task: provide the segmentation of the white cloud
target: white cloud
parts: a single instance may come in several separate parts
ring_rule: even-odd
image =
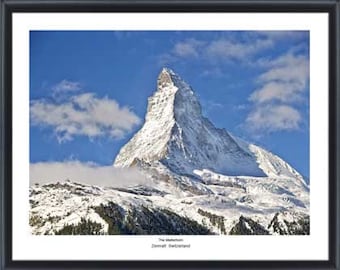
[[[295,103],[304,99],[304,93],[308,88],[307,86],[309,78],[309,61],[305,55],[296,55],[290,52],[275,59],[269,60],[262,60],[260,64],[268,69],[258,76],[257,82],[260,86],[250,95],[249,99],[253,104],[253,109],[248,116],[246,122],[248,128],[253,131],[260,130],[270,132],[280,130],[294,130],[298,129],[301,122],[301,114],[294,106]]]
[[[139,117],[132,112],[128,107],[120,107],[116,101],[108,98],[98,98],[92,93],[85,93],[69,97],[64,103],[54,103],[43,100],[35,100],[31,102],[30,109],[31,120],[33,125],[48,126],[53,128],[59,142],[71,140],[76,136],[82,135],[91,138],[102,136],[108,136],[114,138],[120,138],[133,129],[140,121]]]
[[[185,59],[192,58],[198,58],[199,56],[200,61],[206,61],[210,63],[216,63],[227,60],[235,60],[244,62],[248,62],[250,57],[261,51],[272,47],[274,44],[272,39],[257,36],[250,40],[236,41],[222,37],[208,41],[196,39],[188,39],[177,42],[173,47],[169,53],[160,56],[160,63],[162,64],[172,62],[181,61],[184,57]],[[210,75],[207,71],[205,75]]]
[[[260,103],[271,102],[269,101],[278,100],[284,102],[289,102],[298,101],[302,98],[300,94],[305,89],[301,85],[295,82],[284,82],[270,81],[262,86],[261,88],[254,91],[250,97],[249,100]]]
[[[306,87],[309,77],[309,62],[305,55],[296,55],[289,53],[272,60],[267,60],[263,65],[267,66],[268,70],[263,73],[259,76],[257,82],[262,85],[260,88],[256,89],[250,97],[251,101],[260,103],[267,102],[274,100],[278,100],[284,102],[293,102],[301,99],[303,93],[306,89]]]
[[[112,166],[99,166],[93,163],[82,163],[78,161],[68,161],[64,162],[42,162],[30,164],[30,184],[38,183],[41,184],[60,182],[68,180],[81,183],[100,186],[123,187],[133,186],[141,184],[147,184],[149,181],[145,178],[141,172],[134,168],[116,168]]]
[[[269,48],[273,46],[272,40],[268,39],[257,39],[251,42],[237,42],[226,39],[218,39],[220,40],[215,40],[210,43],[206,48],[207,57],[212,58],[217,58],[242,60],[246,57],[253,55],[262,50]]]
[[[290,52],[275,59],[267,62],[266,65],[271,68],[259,77],[259,80],[265,82],[274,80],[283,81],[293,81],[299,83],[302,87],[305,86],[306,82],[309,77],[309,61],[306,56],[302,55],[295,55]]]
[[[54,93],[59,92],[72,92],[77,91],[81,89],[81,86],[79,82],[74,82],[66,80],[62,80],[61,82],[53,86],[52,89]]]
[[[298,50],[302,50],[306,51],[309,31],[254,31],[234,32],[232,31],[227,34],[225,33],[215,34],[213,38],[209,39],[199,38],[194,38],[178,40],[168,52],[159,56],[159,64],[163,66],[172,63],[190,59],[195,60],[199,60],[202,65],[207,65],[203,74],[205,76],[216,75],[216,69],[228,62],[241,64],[257,68],[262,65],[261,61],[257,57],[261,55],[265,52],[280,46],[280,43],[287,41],[293,43],[292,52]],[[278,71],[287,74],[285,70]],[[211,73],[208,69],[212,69]]]
[[[173,53],[175,56],[182,57],[197,57],[199,54],[199,50],[202,45],[203,47],[204,42],[196,40],[197,39],[189,39],[184,41],[176,43],[173,49]]]
[[[248,116],[246,120],[247,126],[251,128],[251,131],[262,132],[268,133],[269,132],[284,130],[298,130],[301,120],[301,116],[299,112],[291,106],[285,105],[279,105],[267,104],[269,105],[255,107],[255,108]]]
[[[221,77],[225,76],[225,75],[220,68],[216,67],[215,68],[207,69],[204,70],[201,74],[201,76],[206,76]]]

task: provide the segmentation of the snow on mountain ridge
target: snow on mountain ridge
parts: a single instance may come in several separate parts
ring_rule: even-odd
[[[174,72],[167,68],[163,68],[157,79],[157,89],[152,96],[148,98],[148,107],[144,125],[120,151],[114,163],[115,167],[128,167],[134,164],[136,158],[145,162],[160,162],[176,173],[183,175],[195,175],[194,170],[202,170],[206,169],[227,175],[270,176],[291,177],[303,180],[302,176],[280,158],[257,146],[243,142],[223,129],[216,128],[207,118],[203,117],[200,103],[191,87]]]
[[[292,167],[289,164],[279,157],[268,151],[254,144],[248,143],[243,140],[232,135],[233,138],[238,144],[241,147],[246,151],[255,155],[259,166],[267,176],[272,177],[278,177],[276,176],[284,177],[288,177],[298,179],[306,187],[308,187],[304,179],[301,174],[300,174]]]
[[[242,151],[226,131],[216,129],[209,121],[202,116],[200,104],[191,87],[172,71],[168,69],[163,69],[160,74],[157,81],[157,89],[153,96],[148,99],[148,109],[145,119],[145,123],[141,130],[122,148],[115,161],[114,165],[118,167],[123,167],[130,166],[133,162],[135,158],[141,159],[148,162],[158,160],[180,174],[192,174],[194,169],[206,167],[221,172],[227,172],[230,174],[235,174],[239,173],[241,168],[246,173],[260,175],[264,175],[262,171],[258,168],[253,157]],[[246,166],[239,167],[240,156],[243,159]]]

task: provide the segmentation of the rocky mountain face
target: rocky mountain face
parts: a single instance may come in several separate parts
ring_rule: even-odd
[[[137,167],[148,180],[147,184],[123,188],[107,187],[99,187],[83,185],[72,181],[40,186],[32,186],[30,192],[30,222],[33,234],[121,234],[309,234],[309,188],[301,175],[284,160],[260,147],[243,141],[223,129],[218,129],[206,118],[202,115],[201,106],[192,88],[170,69],[162,69],[157,81],[157,89],[149,99],[144,125],[120,151],[113,164],[117,168]]]

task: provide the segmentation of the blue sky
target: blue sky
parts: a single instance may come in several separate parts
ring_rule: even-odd
[[[218,128],[225,128],[235,135],[264,147],[286,160],[303,175],[309,177],[309,33],[298,31],[259,32],[255,31],[76,31],[31,31],[30,36],[30,110],[31,114],[30,135],[30,163],[68,161],[93,162],[103,166],[111,165],[119,150],[142,125],[147,105],[147,98],[155,91],[157,76],[163,66],[171,68],[193,87],[202,105],[203,112]]]

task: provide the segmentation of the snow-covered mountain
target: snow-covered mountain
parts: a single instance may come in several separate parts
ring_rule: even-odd
[[[65,182],[40,186],[32,186],[30,192],[31,209],[30,214],[30,223],[34,234],[96,233],[101,234],[309,234],[309,188],[300,174],[286,162],[279,157],[260,147],[246,142],[232,135],[226,130],[216,128],[209,120],[202,116],[201,106],[192,88],[170,69],[164,68],[159,75],[157,82],[157,89],[149,99],[144,125],[120,151],[115,160],[113,166],[138,169],[149,180],[145,184],[123,188],[107,187],[89,186],[72,182]]]
[[[216,128],[208,119],[202,116],[201,106],[192,88],[170,69],[164,68],[159,75],[157,82],[157,90],[148,100],[148,107],[144,125],[120,151],[114,163],[115,167],[129,167],[137,160],[148,162],[158,161],[177,174],[188,175],[193,175],[196,169],[207,169],[219,173],[231,176],[241,175],[248,176],[294,177],[304,182],[303,177],[287,163],[273,154],[257,146],[245,142],[233,136],[225,130]]]

